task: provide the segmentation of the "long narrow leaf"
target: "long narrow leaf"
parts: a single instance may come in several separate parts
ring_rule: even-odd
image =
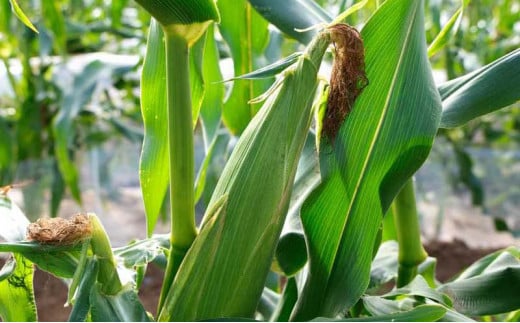
[[[214,24],[208,27],[206,38],[203,69],[203,77],[205,84],[205,95],[200,110],[200,118],[202,122],[204,138],[206,149],[210,144],[214,138],[220,125],[220,121],[222,112],[223,102],[225,91],[224,84],[221,83],[222,77],[219,66],[219,57],[217,45],[215,38]]]
[[[94,61],[86,66],[80,75],[75,76],[72,88],[65,87],[66,91],[62,101],[62,105],[52,124],[52,129],[55,141],[54,149],[59,168],[65,182],[70,189],[73,197],[79,202],[81,202],[81,198],[78,180],[78,171],[70,155],[70,149],[73,139],[73,124],[75,119],[78,115],[85,104],[89,102],[100,79],[109,77],[112,69],[104,65],[99,61]]]
[[[317,28],[302,32],[296,29],[305,29],[321,23],[326,23],[332,21],[330,15],[313,0],[286,0],[282,1],[274,0],[248,0],[263,17],[276,26],[283,32],[302,43],[307,44],[317,32]]]
[[[257,13],[246,0],[220,0],[218,3],[219,10],[222,16],[222,21],[218,28],[230,49],[233,60],[234,74],[238,76],[251,72],[261,65],[265,65],[262,60],[263,54],[268,43],[269,34],[268,29],[268,22]],[[223,121],[233,134],[238,134],[242,133],[249,122],[256,113],[260,105],[250,105],[248,102],[262,93],[271,82],[270,80],[266,80],[254,82],[250,80],[238,80],[233,83],[223,108]]]
[[[449,295],[453,299],[453,303],[455,309],[464,314],[471,315],[489,315],[503,313],[516,310],[520,307],[520,299],[518,296],[518,290],[520,290],[520,250],[517,248],[512,248],[497,252],[484,258],[473,265],[460,275],[460,277],[439,287],[440,291]]]
[[[442,318],[446,312],[446,309],[444,307],[436,305],[421,305],[409,311],[371,317],[364,317],[348,319],[338,319],[334,320],[323,318],[317,318],[316,321],[333,322],[434,322]]]
[[[497,60],[469,74],[447,82],[438,87],[443,100],[443,112],[440,127],[445,128],[451,128],[460,126],[473,119],[492,112],[512,104],[520,99],[520,49],[517,49]]]
[[[401,0],[386,0],[361,31],[366,47],[366,71],[370,83],[358,99],[352,111],[341,128],[333,147],[324,146],[321,150],[321,163],[323,182],[311,195],[302,208],[302,220],[308,243],[310,258],[310,273],[292,318],[296,320],[304,320],[319,316],[333,316],[353,306],[368,286],[370,269],[374,246],[383,215],[402,186],[424,161],[429,153],[438,126],[441,102],[433,80],[427,56],[424,32],[423,1]]]
[[[463,0],[460,7],[448,21],[433,41],[428,48],[428,56],[433,56],[448,43],[449,39],[453,37],[457,32],[461,22],[463,14],[465,8],[469,2],[469,0]]]
[[[12,10],[18,19],[23,22],[26,26],[35,32],[38,33],[37,29],[36,28],[25,14],[19,5],[17,1],[18,0],[9,0]]]
[[[147,222],[147,235],[151,235],[154,229],[160,213],[168,186],[169,181],[168,158],[168,147],[164,137],[167,133],[166,88],[166,67],[165,46],[162,29],[156,21],[152,20],[148,37],[147,49],[141,77],[141,103],[145,134],[140,162],[139,171]],[[192,99],[192,115],[194,125],[197,119],[204,96],[204,88],[202,70],[202,61],[204,56],[205,40],[203,36],[193,47],[190,53],[190,83]]]

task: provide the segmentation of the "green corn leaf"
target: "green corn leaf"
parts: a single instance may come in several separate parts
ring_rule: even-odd
[[[417,296],[427,298],[433,300],[438,303],[446,306],[451,307],[451,301],[446,295],[441,292],[430,287],[424,277],[417,275],[413,281],[409,284],[405,286],[394,290],[386,294],[385,293],[385,297],[400,297],[404,295],[411,296]]]
[[[300,153],[303,147],[312,116],[311,109],[314,92],[317,86],[317,69],[330,40],[328,34],[323,34],[308,50],[308,54],[301,57],[298,63],[287,70],[282,81],[240,138],[225,168],[215,189],[198,236],[187,254],[167,295],[159,320],[197,320],[228,317],[252,317],[263,289],[288,206],[293,181]]]
[[[310,254],[310,272],[292,317],[295,320],[305,320],[320,316],[333,316],[353,306],[368,286],[374,246],[383,216],[402,186],[427,158],[438,126],[441,102],[434,84],[427,56],[424,32],[423,2],[407,0],[386,0],[367,23],[361,33],[365,43],[367,76],[370,83],[357,100],[352,111],[341,128],[333,147],[325,145],[321,150],[322,184],[312,193],[303,206],[301,215]]]
[[[166,69],[165,46],[163,38],[164,34],[158,23],[153,20],[151,24],[148,39],[147,50],[141,77],[141,103],[145,134],[140,162],[139,171],[147,220],[147,233],[149,237],[152,233],[160,213],[168,186],[169,181],[168,158],[168,148],[167,143],[164,139],[167,133],[166,88]],[[202,62],[205,39],[203,37],[195,44],[190,52],[190,82],[192,101],[192,115],[194,125],[198,117],[204,94],[204,86],[202,78]]]
[[[445,128],[451,128],[460,126],[473,119],[492,112],[512,104],[520,99],[520,49],[517,49],[497,60],[469,74],[447,82],[443,84],[439,87],[439,91],[443,100],[443,112],[440,127]]]
[[[197,175],[195,186],[195,205],[200,199],[204,191],[205,187],[207,174],[210,164],[213,159],[215,148],[217,144],[217,137],[215,137],[213,141],[207,150],[206,155],[204,159]]]
[[[112,25],[112,27],[116,28],[120,26],[121,24],[121,20],[123,16],[123,12],[125,8],[126,8],[129,1],[127,0],[121,0],[119,1],[112,1],[111,3],[110,10],[110,14]]]
[[[273,77],[275,76],[290,66],[295,63],[302,54],[301,52],[296,52],[274,63],[268,65],[264,67],[258,69],[252,72],[237,76],[227,80],[224,80],[224,82],[241,79],[260,79]]]
[[[50,216],[55,217],[58,215],[59,207],[64,196],[66,188],[66,184],[62,175],[60,171],[56,161],[54,161],[52,167],[52,171],[53,175],[52,178],[51,191]]]
[[[0,31],[1,31],[5,34],[7,34],[11,29],[10,22],[11,24],[11,18],[13,14],[11,7],[10,2],[6,1],[4,1],[0,3]],[[8,57],[5,52],[0,52],[1,56],[4,57]]]
[[[34,268],[31,262],[20,255],[14,254],[12,259],[6,263],[0,272],[0,318],[5,322],[29,322],[37,320],[36,307],[34,299],[33,284],[33,280]],[[4,270],[10,271],[4,275]]]
[[[92,258],[88,259],[83,273],[80,278],[79,284],[77,289],[73,306],[72,310],[69,317],[69,322],[85,322],[87,318],[88,314],[90,310],[90,295],[95,284],[98,271],[98,264],[96,260]]]
[[[442,29],[436,37],[432,42],[428,48],[428,56],[430,57],[434,55],[445,46],[448,42],[457,32],[463,15],[464,9],[468,4],[470,0],[462,0],[461,6],[457,10]]]
[[[42,7],[42,14],[45,18],[44,23],[47,27],[52,33],[53,40],[54,46],[57,52],[62,55],[67,55],[66,41],[67,43],[67,37],[65,21],[63,14],[61,11],[61,3],[57,1],[44,1],[41,3]]]
[[[267,287],[264,287],[264,289],[260,299],[257,306],[256,313],[261,315],[265,321],[269,320],[275,311],[280,299],[280,295]]]
[[[312,321],[337,322],[434,322],[440,319],[445,315],[446,311],[444,307],[437,305],[421,305],[409,311],[390,314],[378,316],[368,317],[361,317],[349,319],[336,319],[336,320],[324,318],[320,317]]]
[[[30,20],[25,14],[18,4],[17,0],[9,0],[12,10],[18,19],[22,22],[29,28],[35,32],[38,33],[38,31],[34,25],[32,24]]]
[[[461,280],[469,278],[478,276],[491,269],[492,269],[498,265],[503,267],[504,263],[504,259],[508,259],[506,265],[515,265],[517,261],[516,258],[520,258],[520,253],[517,247],[511,247],[504,250],[500,250],[490,254],[482,258],[468,267],[458,276],[456,280]]]
[[[246,0],[219,0],[218,5],[222,17],[222,21],[219,27],[220,32],[230,49],[234,67],[234,75],[242,75],[250,72],[262,65],[266,65],[262,57],[268,43],[269,34],[268,29],[268,22],[257,13]],[[222,113],[224,123],[233,134],[240,134],[245,128],[258,109],[259,105],[252,105],[247,102],[264,92],[271,82],[270,80],[265,80],[254,82],[250,80],[238,80],[233,83],[225,102]]]
[[[286,34],[292,37],[302,43],[306,44],[317,34],[317,29],[313,29],[303,32],[296,29],[305,29],[321,23],[327,23],[332,21],[331,16],[313,0],[287,0],[283,1],[273,0],[249,0],[255,9],[267,20],[273,24]]]
[[[446,311],[445,315],[439,320],[437,321],[444,322],[475,322],[475,320],[456,311],[450,308],[445,307]],[[433,305],[438,305],[438,304],[428,300],[427,299],[426,304]]]
[[[321,179],[317,162],[317,154],[315,146],[316,139],[314,133],[309,133],[299,162],[294,184],[288,213],[275,254],[278,264],[285,263],[280,266],[286,275],[295,273],[303,267],[308,259],[303,230],[300,219],[300,209],[305,200],[309,195],[318,185]],[[284,241],[289,238],[289,241]]]
[[[384,284],[396,278],[397,277],[398,259],[398,243],[395,241],[387,241],[381,244],[375,257],[371,265],[370,279],[369,288],[373,288]]]
[[[203,78],[203,63],[205,52],[206,37],[204,34],[190,49],[189,63],[190,65],[190,86],[191,94],[192,110],[192,114],[193,126],[195,127],[196,123],[198,119],[202,103],[204,99],[205,93],[205,86]]]
[[[221,132],[217,133],[213,143],[210,143],[215,146],[211,148],[213,157],[209,162],[205,171],[206,172],[204,184],[204,189],[200,198],[200,202],[207,206],[211,198],[211,196],[229,157],[235,145],[230,145],[231,135],[226,131]]]
[[[508,312],[516,310],[520,307],[520,300],[518,297],[518,291],[520,287],[520,248],[513,247],[508,249],[491,254],[472,265],[455,280],[447,283],[439,287],[439,291],[447,294],[453,301],[453,308],[466,315],[490,315]]]
[[[90,297],[89,297],[91,309],[90,310],[92,321],[117,322],[149,322],[151,320],[140,301],[135,290],[125,289],[115,295],[104,295],[99,289],[99,285],[95,284],[91,290]]]
[[[378,316],[391,314],[406,311],[413,309],[413,305],[408,298],[403,298],[400,300],[392,300],[379,296],[364,296],[362,300],[363,306],[370,315],[374,316]]]
[[[288,322],[293,308],[296,302],[298,297],[298,293],[296,281],[294,277],[288,279],[277,308],[272,317],[271,321],[278,322]]]
[[[208,147],[215,137],[220,124],[222,110],[225,91],[224,84],[221,83],[222,77],[219,65],[219,55],[215,36],[214,25],[210,25],[208,29],[206,38],[203,69],[203,78],[205,81],[205,95],[200,110],[200,118],[202,122],[205,146]]]
[[[0,118],[0,182],[5,183],[9,180],[12,173],[12,168],[14,164],[15,158],[15,148],[14,141],[12,137],[12,133],[2,118]]]
[[[168,157],[168,148],[163,139],[167,133],[166,86],[165,45],[163,39],[163,33],[158,23],[153,19],[150,26],[146,53],[141,78],[141,107],[145,133],[140,161],[139,173],[147,222],[147,236],[151,235],[153,231],[161,210],[169,182]]]
[[[137,0],[136,2],[138,3],[146,10],[163,26],[178,25],[192,25],[209,21],[219,21],[219,15],[214,0]]]
[[[133,268],[137,266],[146,265],[162,254],[163,254],[165,250],[169,248],[169,237],[162,235],[155,235],[151,238],[134,242],[124,247],[113,249],[114,254],[118,260],[122,260],[125,267],[129,268]]]
[[[76,269],[82,244],[62,246],[41,245],[37,243],[21,241],[23,242],[0,243],[0,252],[10,252],[22,254],[26,258],[37,265],[41,269],[50,273],[58,277],[68,278],[72,278]]]
[[[89,102],[100,79],[110,77],[111,69],[107,67],[99,61],[94,61],[86,66],[82,73],[75,77],[72,87],[66,90],[64,97],[62,101],[62,106],[52,123],[52,129],[55,140],[55,145],[54,149],[59,169],[67,186],[70,188],[72,195],[76,201],[81,202],[81,198],[78,180],[78,171],[70,156],[70,147],[72,143],[73,124],[75,119],[78,115],[85,104]]]

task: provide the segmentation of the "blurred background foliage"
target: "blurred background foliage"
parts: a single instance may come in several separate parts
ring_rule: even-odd
[[[67,1],[19,0],[19,4],[40,33],[34,33],[16,18],[8,1],[2,1],[0,12],[0,186],[19,182],[28,184],[23,187],[26,214],[34,218],[44,213],[54,216],[58,213],[60,202],[66,195],[80,203],[84,186],[81,175],[86,169],[97,194],[116,194],[115,184],[111,180],[126,163],[134,170],[126,184],[138,186],[137,165],[143,130],[139,99],[139,67],[143,56],[150,18],[134,1],[71,0]],[[439,206],[439,219],[443,216],[443,204],[450,195],[455,194],[496,218],[497,228],[520,232],[520,149],[520,106],[518,102],[510,107],[470,122],[462,128],[441,129],[429,160],[417,175],[419,198]],[[464,7],[458,31],[448,40],[448,44],[431,58],[438,84],[470,72],[520,47],[520,3],[516,0],[472,0]],[[228,15],[238,19],[223,19],[215,34],[220,58],[220,69],[224,79],[249,72],[301,49],[306,39],[305,33],[295,39],[288,37],[266,21],[254,8],[260,1],[222,1],[218,4],[224,18]],[[197,210],[203,211],[236,138],[260,106],[244,104],[260,94],[273,82],[274,77],[260,81],[242,80],[225,84],[226,93],[220,107],[223,121],[217,124],[216,139],[205,136],[200,122],[196,128],[196,165],[205,165],[205,185]],[[426,19],[427,41],[431,42],[461,5],[460,0],[426,0]],[[302,0],[297,2],[313,5],[318,18],[306,17],[301,19],[317,22],[335,16],[357,2],[353,0]],[[381,0],[370,0],[364,8],[347,19],[348,23],[357,27],[369,17]],[[130,152],[120,157],[114,152],[125,145]],[[211,80],[206,80],[206,93],[216,86]]]

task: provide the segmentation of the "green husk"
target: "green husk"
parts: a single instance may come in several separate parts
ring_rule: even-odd
[[[277,241],[285,219],[299,157],[306,138],[312,115],[312,103],[318,82],[317,75],[322,57],[330,42],[329,32],[325,31],[318,36],[293,66],[284,72],[282,81],[278,82],[265,104],[243,133],[216,187],[203,221],[200,232],[187,254],[169,291],[163,308],[158,317],[160,321],[194,321],[215,318],[238,317],[252,317],[263,289],[265,279],[269,271]]]

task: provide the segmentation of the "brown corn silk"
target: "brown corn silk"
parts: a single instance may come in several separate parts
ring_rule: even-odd
[[[90,220],[88,215],[84,214],[76,214],[71,219],[57,218],[42,218],[29,225],[27,231],[27,240],[37,242],[42,244],[59,245],[68,245],[76,243],[85,239],[90,238],[92,231]]]
[[[346,24],[338,24],[328,28],[331,32],[331,38],[334,43],[335,51],[335,57],[332,69],[330,84],[330,88],[325,116],[323,122],[323,132],[330,141],[333,142],[338,132],[346,117],[351,111],[355,101],[362,91],[368,84],[368,80],[365,72],[364,49],[363,42],[359,33],[356,29]]]

